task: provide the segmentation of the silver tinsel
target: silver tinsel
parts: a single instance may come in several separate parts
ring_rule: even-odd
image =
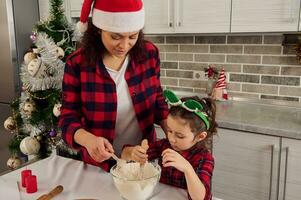
[[[24,106],[26,102],[26,101],[30,99],[30,95],[29,97],[28,93],[24,92],[22,92],[20,98],[19,110],[21,115],[22,119],[27,121],[30,117],[30,115],[25,114],[23,110]]]
[[[29,91],[33,92],[41,90],[46,90],[52,88],[61,89],[65,63],[61,60],[57,58],[56,54],[56,50],[57,46],[53,40],[53,39],[49,37],[46,33],[40,31],[37,36],[35,44],[40,55],[40,58],[47,67],[47,77],[34,77],[29,74],[27,70],[27,66],[23,63],[21,68],[21,72],[20,76],[23,83]]]
[[[40,124],[36,126],[31,125],[29,119],[30,119],[30,115],[26,115],[22,110],[26,101],[29,99],[30,99],[30,97],[27,92],[22,92],[20,98],[19,110],[24,123],[22,127],[20,127],[20,130],[25,133],[31,136],[37,136],[39,135],[46,130],[46,128],[44,124]]]

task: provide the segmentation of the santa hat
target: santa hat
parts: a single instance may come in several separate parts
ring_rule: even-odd
[[[81,32],[85,32],[87,29],[87,23],[91,8],[93,3],[92,19],[92,23],[97,27],[103,30],[117,33],[138,31],[144,27],[144,10],[142,0],[84,0],[82,7],[80,18],[80,22],[78,23],[78,27]]]

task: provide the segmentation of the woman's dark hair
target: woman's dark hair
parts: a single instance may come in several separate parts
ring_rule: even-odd
[[[192,99],[197,101],[203,106],[203,110],[201,110],[207,114],[210,126],[209,130],[206,129],[206,126],[202,119],[192,112],[187,110],[181,106],[171,106],[170,111],[169,109],[169,114],[174,117],[178,117],[188,122],[192,132],[196,135],[201,132],[207,132],[207,136],[205,140],[204,139],[202,143],[206,145],[206,147],[210,149],[211,148],[212,136],[216,134],[217,134],[217,128],[218,126],[215,120],[216,114],[216,105],[214,101],[210,98],[204,98],[200,99],[199,97],[195,96],[194,97],[190,97],[182,98],[181,101],[183,102],[189,99]]]
[[[86,64],[89,65],[95,65],[103,56],[106,50],[106,49],[102,41],[101,36],[99,33],[100,29],[95,26],[89,20],[88,24],[88,28],[83,37],[80,43],[80,47],[82,48]],[[142,31],[142,29],[139,33],[138,38],[136,43],[130,51],[129,53],[131,57],[132,58],[136,60],[136,62],[141,63],[146,57],[145,44],[144,35]]]

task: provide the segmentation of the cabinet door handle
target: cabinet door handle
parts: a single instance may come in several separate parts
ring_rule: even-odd
[[[270,174],[269,193],[269,200],[271,200],[272,187],[273,173],[273,165],[274,155],[275,145],[272,145],[271,148],[271,161]]]
[[[288,164],[288,159],[289,147],[286,147],[285,150],[286,154],[285,163],[285,168],[284,181],[284,185],[283,196],[283,200],[287,199],[286,198],[286,190],[287,178]]]
[[[173,22],[172,24],[170,17],[171,18],[170,8],[171,10],[170,6],[171,4],[170,0],[168,0],[167,3],[167,22],[169,27],[172,27],[173,26]]]

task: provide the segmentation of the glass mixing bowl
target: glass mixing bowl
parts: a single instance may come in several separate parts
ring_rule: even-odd
[[[149,198],[152,194],[156,186],[159,181],[161,173],[161,167],[157,163],[149,162],[144,165],[144,167],[140,168],[140,164],[138,163],[131,162],[121,166],[114,165],[110,170],[115,186],[119,192],[120,196],[128,200],[145,200]],[[141,175],[141,170],[143,172]]]

